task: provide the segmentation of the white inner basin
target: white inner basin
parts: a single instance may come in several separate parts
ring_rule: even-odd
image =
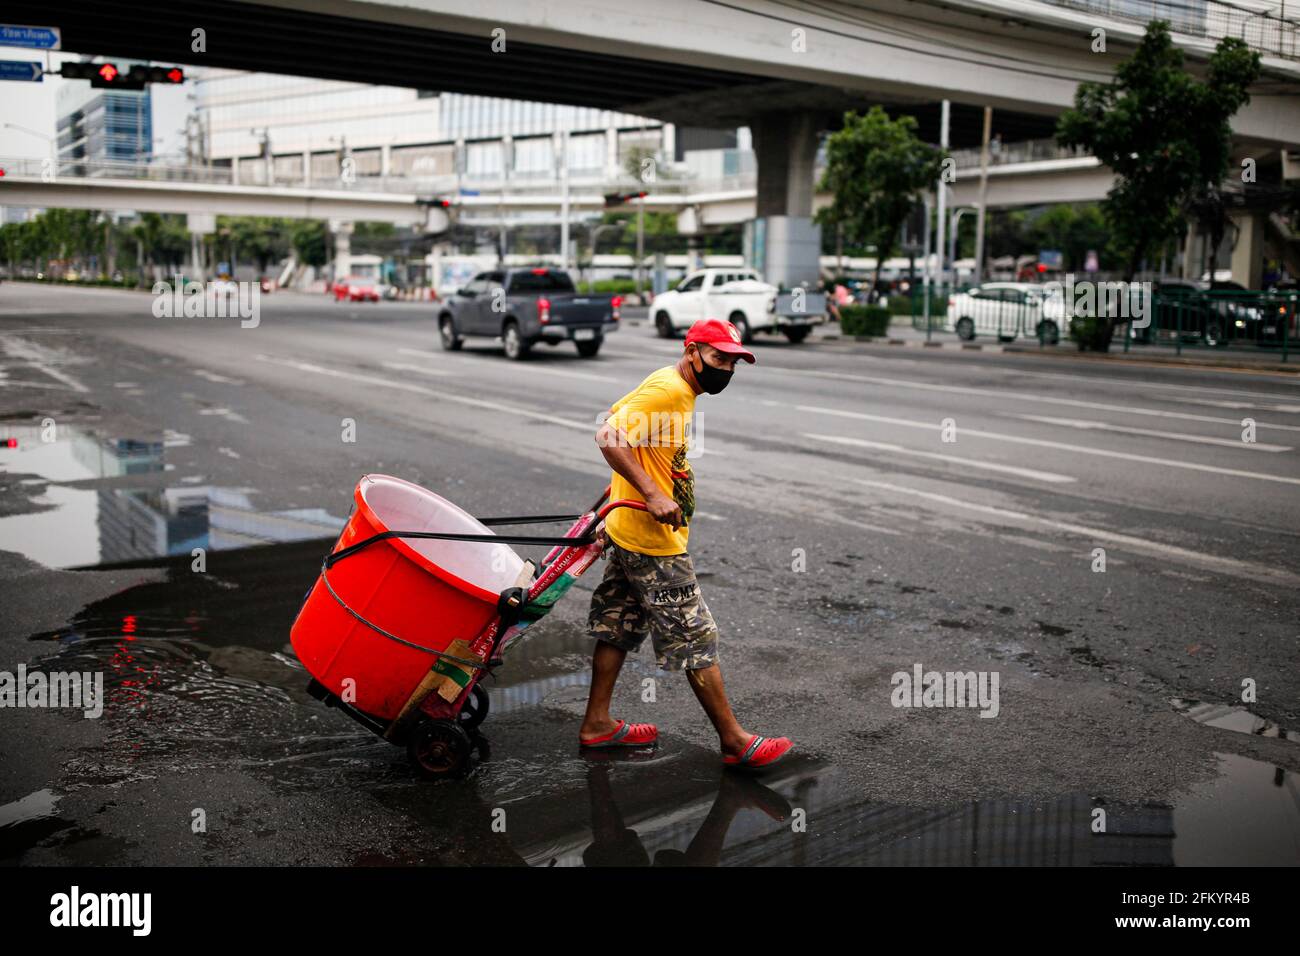
[[[495,534],[492,530],[452,503],[425,489],[402,480],[381,476],[368,476],[362,483],[361,494],[387,530],[398,531],[440,532],[462,534]],[[507,543],[467,542],[432,539],[402,538],[404,542],[435,565],[472,584],[495,593],[515,585],[524,562]]]

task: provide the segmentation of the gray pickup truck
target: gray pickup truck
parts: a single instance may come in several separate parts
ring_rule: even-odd
[[[553,345],[572,340],[582,357],[596,356],[607,333],[618,329],[620,296],[576,293],[570,277],[563,271],[544,268],[527,268],[482,272],[440,304],[438,322],[442,348],[453,352],[461,348],[466,338],[477,336],[502,339],[506,356],[513,360],[525,359],[533,345],[542,342]]]

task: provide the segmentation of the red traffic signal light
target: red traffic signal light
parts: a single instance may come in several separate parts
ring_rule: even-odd
[[[622,205],[633,199],[644,199],[648,194],[645,190],[633,193],[613,193],[604,195],[604,204],[607,208]]]
[[[143,90],[146,84],[154,83],[169,84],[179,84],[184,82],[185,76],[182,68],[174,66],[156,66],[134,65],[125,73],[113,62],[79,62],[62,64],[58,74],[67,79],[88,79],[94,88],[126,90]]]

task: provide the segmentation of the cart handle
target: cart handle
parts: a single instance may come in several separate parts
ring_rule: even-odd
[[[645,511],[645,502],[624,499],[606,503],[596,512],[581,534],[573,536],[536,536],[400,531],[391,530],[382,532],[328,555],[325,560],[325,568],[330,568],[339,561],[354,554],[379,541],[397,538],[430,539],[506,544],[566,546],[584,546],[594,543],[593,530],[609,512],[619,507],[629,507]],[[513,519],[490,519],[499,524],[516,523]]]

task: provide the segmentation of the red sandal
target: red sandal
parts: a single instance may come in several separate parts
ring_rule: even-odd
[[[620,720],[617,727],[610,733],[591,740],[579,740],[580,746],[586,748],[600,748],[629,746],[633,747],[646,746],[657,741],[657,729],[653,724],[637,723],[631,724],[624,720]]]
[[[726,765],[754,768],[769,766],[784,757],[793,747],[793,742],[784,737],[767,737],[760,735],[754,735],[741,756],[724,755],[723,762]]]

